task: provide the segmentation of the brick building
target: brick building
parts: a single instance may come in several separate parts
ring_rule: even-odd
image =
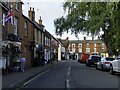
[[[44,42],[45,40],[44,53],[44,57],[47,63],[48,62],[51,60],[51,35],[46,29],[45,31],[45,38]]]
[[[23,2],[13,2],[15,3],[11,2],[1,2],[2,8],[2,46],[3,44],[2,49],[2,56],[5,58],[1,60],[5,60],[6,63],[3,64],[7,65],[5,67],[11,68],[14,64],[14,62],[18,62],[20,58],[20,55],[19,55],[21,51],[22,40],[21,33],[22,33],[21,31],[22,23],[21,25],[22,21],[22,6]],[[5,23],[5,19],[4,19],[6,14],[7,14],[11,7],[12,5],[12,14],[13,22],[12,20],[11,24],[8,22]]]
[[[58,39],[62,42],[64,49],[65,47],[65,51],[63,55],[64,55],[64,58],[62,59],[69,59],[69,49],[68,51],[69,47],[68,49],[69,45],[69,38],[68,37],[65,39]]]
[[[32,21],[27,17],[23,15],[22,16],[22,24],[21,22],[22,26],[20,29],[21,29],[21,34],[20,32],[21,35],[20,36],[22,37],[22,41],[21,50],[23,55],[26,59],[27,63],[26,64],[27,67],[30,67],[32,62],[33,59],[34,61],[33,54],[33,50],[31,45],[34,38],[33,37],[34,29],[34,25]]]
[[[57,39],[53,36],[51,34],[51,59],[54,60],[58,60],[58,51],[59,43]]]
[[[78,59],[81,53],[89,53],[87,54],[98,53],[99,54],[107,52],[105,44],[101,41],[99,40],[94,40],[92,37],[92,40],[86,40],[86,37],[84,37],[84,40],[69,40],[69,48],[68,46],[70,56],[72,56],[72,58],[77,59]]]
[[[58,40],[47,31],[44,29],[45,27],[42,23],[42,21],[41,16],[39,20],[38,19],[38,24],[35,20],[35,13],[34,8],[30,8],[30,9],[28,12],[28,17],[23,15],[22,10],[22,6],[23,2],[2,2],[2,15],[0,18],[2,18],[3,20],[2,25],[2,45],[2,57],[4,57],[6,61],[6,66],[11,68],[12,67],[13,67],[14,62],[19,62],[21,57],[21,55],[26,58],[26,67],[31,67],[34,63],[34,62],[38,64],[45,63],[41,61],[43,60],[43,58],[47,60],[48,62],[49,58],[51,60],[58,60],[58,50],[59,44]],[[5,23],[4,20],[5,16],[8,12],[10,10],[10,6],[13,5],[12,10],[13,23],[12,25],[8,22]],[[37,61],[36,59],[37,56]],[[3,58],[2,60],[4,60]]]

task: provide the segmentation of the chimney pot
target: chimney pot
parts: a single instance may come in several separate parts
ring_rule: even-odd
[[[31,6],[29,12],[28,10],[28,15],[30,19],[30,20],[35,21],[35,12],[33,7],[33,11],[31,10],[32,8]]]
[[[42,25],[42,20],[40,15],[39,24]]]

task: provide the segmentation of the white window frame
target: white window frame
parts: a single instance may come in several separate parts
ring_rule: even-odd
[[[79,43],[79,47],[82,48],[82,43]]]
[[[72,44],[72,49],[74,47],[75,49],[75,44]]]
[[[73,46],[72,51],[73,52],[75,52],[75,48]]]
[[[102,47],[104,47],[104,43],[102,43]]]
[[[94,52],[97,52],[97,50],[98,49],[94,48]]]
[[[102,48],[102,52],[106,51],[105,50],[105,48]]]
[[[85,44],[87,45],[88,48],[90,44],[90,43]]]
[[[18,18],[16,17],[14,17],[14,34],[17,35],[18,33]]]
[[[25,32],[25,36],[28,36],[28,22],[26,20],[24,24]]]
[[[86,53],[89,53],[90,52],[90,48],[86,48]]]
[[[2,17],[2,21],[3,19],[2,24],[4,27],[5,25],[5,14],[3,12]]]
[[[96,43],[94,43],[94,47],[96,47]]]
[[[82,52],[82,48],[79,48],[79,52],[81,53]]]

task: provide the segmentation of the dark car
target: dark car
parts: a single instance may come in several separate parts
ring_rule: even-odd
[[[98,55],[91,55],[87,61],[86,64],[86,66],[96,65],[98,61],[99,62],[101,59],[102,58]]]

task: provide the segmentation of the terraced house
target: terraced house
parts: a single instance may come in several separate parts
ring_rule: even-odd
[[[19,3],[17,2],[1,2],[2,10],[2,46],[3,44],[2,50],[2,54],[3,58],[2,59],[4,63],[2,64],[4,68],[6,68],[10,69],[12,66],[13,68],[14,62],[18,62],[19,58],[20,58],[19,55],[21,52],[22,39],[21,34],[22,32],[21,31],[22,23],[21,25],[22,21],[22,4],[24,3],[20,2]],[[10,9],[11,8],[13,9]],[[10,20],[7,20],[8,19]]]
[[[45,27],[42,23],[42,21],[41,16],[38,21],[37,23],[35,20],[35,13],[34,8],[31,8],[30,6],[30,10],[28,12],[28,16],[23,15],[22,10],[22,6],[23,2],[1,2],[2,10],[2,15],[1,20],[3,20],[2,23],[2,38],[1,36],[2,42],[2,60],[4,64],[3,63],[2,69],[4,66],[4,69],[9,71],[12,68],[19,63],[20,63],[20,60],[21,56],[26,58],[26,62],[25,67],[27,68],[33,66],[45,65],[45,60],[46,62],[46,63],[50,60],[57,60],[58,58],[58,51],[59,43],[57,39],[53,36],[46,30],[45,31]],[[10,10],[11,10],[11,14],[9,13],[12,17],[9,21],[6,22],[4,19]],[[12,9],[10,9],[11,7],[9,6],[12,6]]]
[[[70,58],[78,59],[82,53],[88,53],[89,54],[96,53],[100,54],[108,52],[107,51],[106,47],[104,43],[105,42],[103,42],[98,39],[99,40],[94,40],[94,38],[91,39],[93,40],[86,40],[86,37],[84,37],[84,40],[69,40],[69,45],[68,49],[69,49]]]

